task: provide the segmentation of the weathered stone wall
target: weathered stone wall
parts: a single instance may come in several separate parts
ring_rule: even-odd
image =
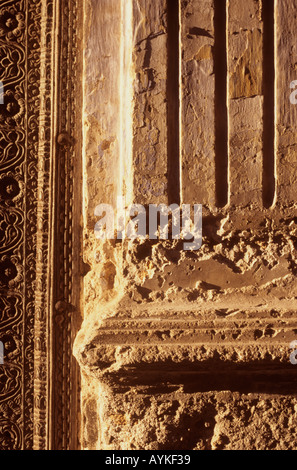
[[[89,0],[85,2],[84,45],[84,264],[89,265],[84,284],[84,322],[76,340],[74,353],[82,369],[83,447],[89,449],[296,449],[295,423],[297,410],[295,366],[290,363],[290,342],[296,338],[297,287],[296,282],[297,204],[296,121],[296,107],[290,103],[290,82],[296,78],[296,0],[153,0]],[[98,240],[95,236],[95,207],[101,203],[116,205],[118,195],[123,197],[126,204],[203,204],[203,245],[198,251],[184,251],[183,240]]]

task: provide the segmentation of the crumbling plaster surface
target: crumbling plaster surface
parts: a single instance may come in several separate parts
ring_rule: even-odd
[[[114,394],[108,389],[102,387],[97,390],[101,397],[100,416],[102,427],[94,433],[92,429],[85,429],[85,441],[93,448],[103,447],[108,450],[177,450],[238,450],[242,449],[259,450],[292,450],[296,448],[295,428],[297,407],[296,397],[276,397],[264,394],[242,393],[226,391],[197,393],[185,393],[182,387],[175,392],[165,394],[148,392],[140,389],[120,394]],[[90,423],[99,418],[92,409],[92,405],[87,401],[86,422]]]

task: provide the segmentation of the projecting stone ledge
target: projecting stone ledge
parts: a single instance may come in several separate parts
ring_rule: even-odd
[[[90,329],[86,327],[82,329],[76,340],[75,353],[80,364],[86,371],[104,382],[117,384],[117,380],[112,378],[124,375],[121,383],[147,380],[148,374],[167,376],[197,373],[205,373],[213,368],[217,370],[262,370],[267,373],[272,366],[283,371],[291,370],[289,359],[291,351],[290,344],[296,338],[297,324],[295,311],[269,311],[262,309],[247,311],[230,311],[223,309],[199,311],[176,312],[172,309],[165,311],[161,317],[148,316],[146,311],[140,309],[137,316],[128,311],[124,312],[117,317],[101,320],[97,327],[93,323]]]
[[[294,337],[296,312],[276,312],[262,311],[238,312],[229,319],[225,311],[187,313],[187,318],[177,318],[167,312],[164,318],[145,318],[143,312],[136,318],[126,317],[106,319],[100,322],[100,326],[82,330],[76,341],[75,353],[83,371],[84,383],[83,405],[85,426],[83,447],[90,449],[197,449],[263,449],[276,448],[283,449],[296,448],[297,442],[292,431],[297,414],[297,368],[290,363],[290,342]]]

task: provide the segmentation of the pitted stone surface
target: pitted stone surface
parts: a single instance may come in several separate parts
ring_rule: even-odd
[[[294,78],[297,60],[295,0],[276,1],[274,12],[268,0],[236,0],[226,3],[214,0],[148,1],[88,0],[85,10],[85,54],[84,217],[84,261],[89,268],[84,279],[84,322],[75,342],[74,352],[83,372],[82,400],[85,420],[84,447],[100,449],[296,449],[294,426],[297,410],[295,368],[290,362],[290,342],[296,338],[297,286],[295,281],[297,266],[296,117],[296,108],[289,101],[290,83]],[[184,251],[183,240],[97,240],[94,233],[94,208],[101,203],[116,204],[117,196],[123,196],[126,204],[171,204],[203,204],[203,244],[198,251]],[[275,57],[267,57],[272,36]],[[175,142],[179,145],[177,163],[173,150]],[[223,3],[226,7],[221,20],[218,16]],[[179,56],[179,62],[172,65],[172,57]],[[273,67],[275,78],[267,72]],[[273,116],[266,116],[273,107]]]

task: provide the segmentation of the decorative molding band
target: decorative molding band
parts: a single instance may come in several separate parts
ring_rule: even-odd
[[[79,175],[79,154],[80,142],[74,142],[74,134],[79,124],[76,111],[80,97],[76,72],[79,62],[77,51],[77,25],[78,13],[76,1],[29,0],[9,1],[0,2],[0,78],[4,86],[4,104],[0,104],[0,177],[1,181],[0,198],[0,306],[0,339],[4,345],[4,364],[0,366],[1,385],[0,394],[0,448],[13,450],[22,449],[77,448],[77,429],[71,429],[69,415],[77,409],[77,375],[71,353],[78,303],[78,290],[74,295],[73,280],[78,262],[72,253],[74,242],[78,248],[79,243],[73,235],[77,221],[74,211],[74,195],[72,179]],[[58,306],[73,305],[65,314]],[[61,167],[67,176],[61,181]],[[74,176],[73,167],[78,168]]]

